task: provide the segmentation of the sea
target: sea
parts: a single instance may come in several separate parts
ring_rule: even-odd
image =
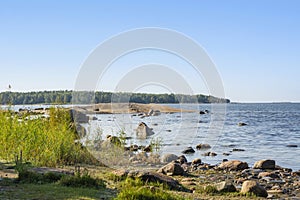
[[[149,145],[151,142],[157,144],[157,151],[160,155],[172,153],[178,155],[183,155],[182,151],[188,147],[192,147],[195,151],[195,153],[185,155],[189,162],[198,157],[205,163],[214,164],[220,163],[224,159],[245,161],[251,166],[257,161],[263,159],[274,159],[279,166],[296,170],[300,170],[300,103],[232,103],[228,104],[164,104],[164,105],[187,110],[193,110],[196,112],[162,113],[158,116],[143,117],[131,114],[103,114],[91,115],[97,120],[90,120],[89,123],[81,124],[87,129],[89,139],[95,139],[100,137],[104,140],[107,135],[112,135],[119,136],[121,132],[125,133],[127,138],[126,145]],[[136,135],[136,129],[140,122],[146,123],[149,127],[153,129],[154,134],[145,139],[139,139]],[[25,105],[12,107],[13,109],[26,108],[50,107],[46,105]],[[195,149],[198,144],[208,144],[212,147],[209,149],[199,150]],[[208,152],[213,152],[217,154],[216,156],[204,156]],[[239,126],[238,123],[245,123],[245,126]],[[200,111],[206,111],[206,114],[200,114]]]
[[[172,107],[190,110],[196,110],[196,112],[190,113],[183,112],[179,113],[162,113],[161,115],[142,118],[131,114],[109,114],[93,115],[98,119],[92,121],[88,124],[83,125],[93,134],[99,136],[99,133],[104,138],[108,135],[118,135],[122,130],[129,139],[126,141],[128,146],[133,144],[142,145],[147,145],[151,143],[159,144],[157,151],[160,155],[171,153],[178,155],[182,155],[182,151],[188,147],[192,147],[195,151],[195,153],[185,155],[189,162],[198,157],[204,162],[211,164],[216,164],[221,162],[225,159],[231,160],[235,159],[247,162],[251,166],[257,161],[263,159],[274,159],[277,165],[295,170],[300,170],[300,103],[232,103],[228,104],[164,104]],[[136,128],[140,122],[144,122],[151,128],[155,134],[145,139],[139,139],[136,135]],[[208,144],[213,148],[201,150],[196,149],[197,144]],[[218,156],[204,156],[208,152],[214,152]],[[204,114],[199,114],[200,111],[208,111]],[[238,123],[245,123],[245,126],[239,126]]]

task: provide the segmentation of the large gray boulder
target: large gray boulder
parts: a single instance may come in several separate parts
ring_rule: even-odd
[[[247,180],[249,181],[245,181],[242,185],[241,191],[240,192],[244,194],[248,193],[252,193],[257,196],[260,197],[267,197],[268,195],[268,194],[265,188],[258,184],[256,181],[252,180]]]
[[[222,163],[218,166],[218,169],[231,171],[242,170],[246,169],[248,168],[248,164],[245,162],[244,162],[237,160],[229,160],[231,161],[226,161]]]
[[[275,169],[275,160],[262,160],[255,162],[255,163],[253,167],[255,169]]]
[[[223,181],[219,183],[215,184],[216,189],[220,192],[236,192],[236,188],[233,184],[232,181],[230,181],[226,180],[228,181]]]
[[[162,173],[165,174],[169,176],[176,175],[182,175],[184,174],[184,170],[181,166],[180,164],[173,162],[171,163],[170,163],[164,166],[158,170],[158,173]]]
[[[174,154],[164,154],[161,158],[161,162],[164,163],[169,163],[178,159],[178,156]]]
[[[138,138],[144,139],[148,137],[149,136],[153,135],[154,133],[151,128],[148,127],[146,123],[142,122],[138,125],[138,126],[136,130],[136,134]]]

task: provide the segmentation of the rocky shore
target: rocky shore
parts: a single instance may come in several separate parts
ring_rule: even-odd
[[[276,199],[300,199],[300,171],[294,171],[291,169],[277,166],[275,160],[259,160],[252,166],[250,166],[245,162],[237,160],[226,160],[219,164],[215,165],[211,165],[207,163],[203,163],[200,158],[195,159],[191,162],[188,162],[184,155],[178,156],[171,154],[166,154],[159,159],[160,163],[166,163],[157,170],[147,170],[143,169],[137,170],[129,170],[119,169],[114,171],[113,173],[120,178],[125,177],[139,178],[148,182],[159,182],[168,185],[171,189],[193,194],[196,198],[197,193],[201,193],[206,190],[220,194],[231,193],[243,195],[251,194],[261,198]],[[147,159],[142,157],[140,153],[140,159],[134,159],[136,164],[138,160],[142,163],[147,164]],[[151,157],[145,154],[143,155]]]

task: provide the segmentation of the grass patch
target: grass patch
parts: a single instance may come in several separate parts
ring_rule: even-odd
[[[132,180],[134,179],[127,178],[126,180],[121,183],[120,192],[115,199],[116,200],[141,200],[139,199],[148,200],[183,200],[184,198],[178,196],[170,193],[166,191],[163,185],[158,183],[145,183],[138,179]]]
[[[21,116],[17,113],[10,111],[0,111],[0,159],[6,160],[8,162],[14,161],[23,162],[29,162],[36,166],[45,166],[54,167],[60,165],[67,165],[79,163],[88,163],[95,164],[97,161],[90,155],[88,151],[79,144],[74,142],[78,137],[74,123],[72,122],[70,113],[67,109],[59,108],[50,108],[50,118],[27,119],[25,115]]]

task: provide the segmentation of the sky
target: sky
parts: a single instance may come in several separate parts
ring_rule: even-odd
[[[128,30],[146,27],[155,27],[175,30],[191,38],[203,47],[214,63],[222,79],[226,97],[235,102],[300,102],[300,89],[299,85],[300,65],[300,0],[237,0],[219,1],[215,0],[163,1],[156,0],[150,1],[73,1],[11,1],[0,1],[0,91],[7,91],[10,84],[13,91],[57,90],[73,89],[82,65],[92,51],[104,41],[113,36]],[[141,53],[137,52],[117,61],[99,82],[98,89],[111,91],[118,80],[122,78],[122,74],[114,75],[123,70],[123,75],[130,70],[135,63],[159,62],[163,62],[181,71],[197,93],[209,94],[203,79],[195,77],[188,64],[180,61],[174,62],[179,59],[166,54],[148,51]],[[169,92],[158,86],[145,86],[143,91]]]

